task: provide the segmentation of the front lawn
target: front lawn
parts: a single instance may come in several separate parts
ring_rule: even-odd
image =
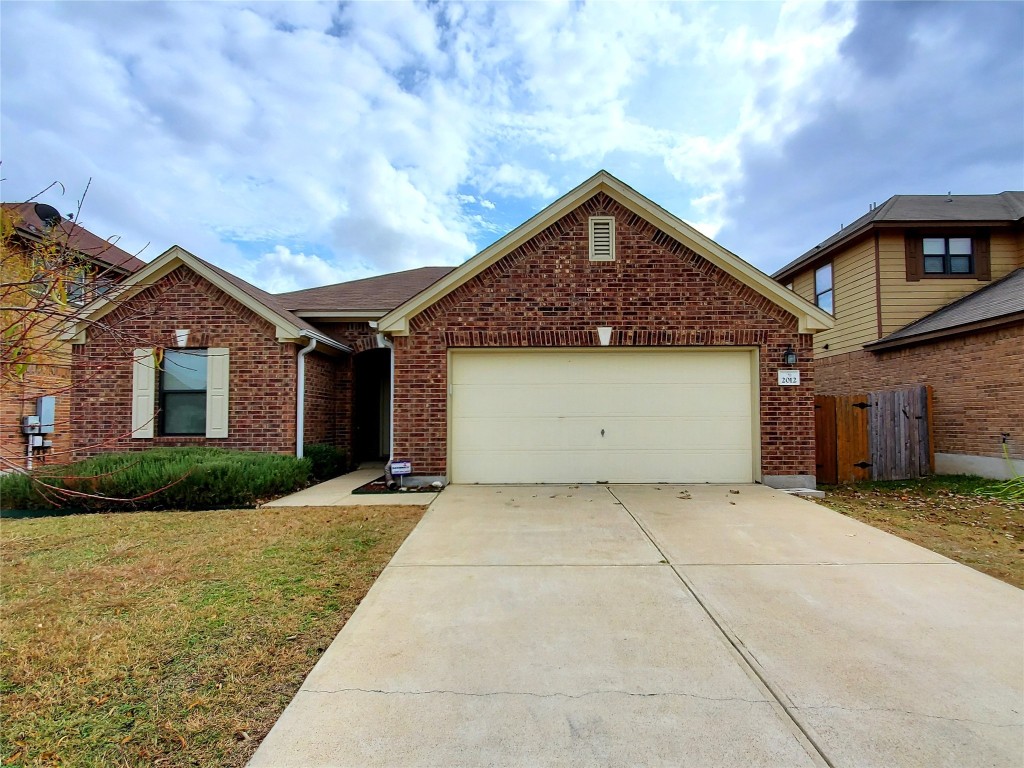
[[[376,506],[357,508],[278,508],[193,512],[99,514],[2,521],[2,612],[0,666],[3,724],[0,728],[0,761],[4,765],[242,766],[285,707],[310,669],[346,621],[423,512],[423,507]]]
[[[1024,588],[1024,502],[995,498],[990,493],[996,481],[964,476],[936,476],[918,480],[891,482],[873,482],[847,486],[824,487],[827,496],[820,502],[830,508],[896,535],[1018,587]]]

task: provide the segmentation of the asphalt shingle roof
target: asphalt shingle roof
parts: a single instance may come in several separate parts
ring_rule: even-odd
[[[319,338],[326,338],[323,332],[288,309],[286,303],[281,301],[280,297],[262,290],[238,277],[202,259],[193,256],[198,261],[250,297],[284,318],[301,330],[307,331]]]
[[[443,266],[430,266],[315,288],[278,294],[275,299],[294,312],[303,311],[383,310],[388,311],[397,307],[452,271],[455,267]]]
[[[881,345],[896,341],[909,340],[919,336],[958,328],[962,326],[1016,314],[1024,313],[1024,268],[1019,268],[1003,278],[951,303],[892,333],[875,343]]]
[[[885,223],[972,222],[1012,222],[1024,219],[1024,191],[1007,191],[997,194],[983,195],[895,195],[774,273],[773,277],[777,279],[797,267],[811,261],[830,247],[851,237],[873,224]]]
[[[65,236],[68,247],[94,261],[102,263],[133,273],[145,266],[145,262],[118,247],[114,244],[97,236],[70,220],[63,218],[57,226]],[[3,203],[3,208],[15,215],[15,227],[35,236],[42,237],[47,234],[47,228],[36,213],[34,203]]]

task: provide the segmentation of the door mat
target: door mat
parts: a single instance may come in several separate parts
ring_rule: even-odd
[[[437,493],[440,489],[434,488],[430,486],[400,486],[392,490],[387,487],[385,476],[382,476],[351,491],[352,495],[371,494],[397,494],[420,493]]]

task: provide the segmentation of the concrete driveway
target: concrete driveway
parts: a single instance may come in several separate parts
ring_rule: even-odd
[[[452,486],[439,496],[304,684],[249,764],[255,766],[954,766],[1022,766],[1024,758],[1024,592],[802,499],[759,486]]]

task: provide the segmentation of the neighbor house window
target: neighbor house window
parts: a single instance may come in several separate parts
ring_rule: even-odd
[[[160,371],[159,391],[160,395],[160,430],[162,435],[205,435],[207,431],[207,350],[203,349],[165,350]]]
[[[833,313],[833,281],[832,264],[829,263],[815,270],[815,304],[829,313]]]
[[[924,274],[929,275],[970,275],[974,272],[973,263],[972,239],[968,237],[924,237],[922,245]]]
[[[87,278],[87,274],[85,268],[78,268],[70,271],[65,279],[65,283],[66,295],[69,302],[78,305],[86,304]]]

